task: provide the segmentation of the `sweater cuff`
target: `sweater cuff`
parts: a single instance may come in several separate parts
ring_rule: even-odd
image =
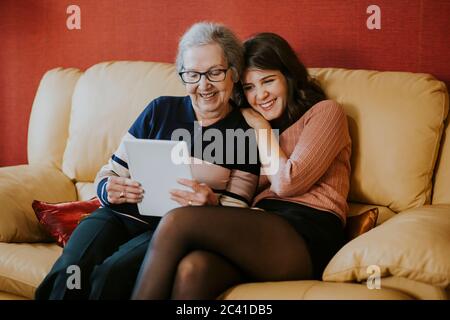
[[[102,207],[108,207],[111,205],[107,199],[108,199],[108,193],[106,189],[107,184],[108,180],[108,177],[103,178],[98,184],[97,189],[97,195],[102,205]]]

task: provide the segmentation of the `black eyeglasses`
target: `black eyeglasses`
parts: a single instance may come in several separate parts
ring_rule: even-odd
[[[226,69],[212,69],[205,72],[189,71],[180,72],[179,75],[183,81],[185,83],[190,84],[194,84],[199,82],[201,78],[202,75],[206,76],[207,79],[212,82],[220,82],[225,80],[227,71],[230,69],[228,68]]]

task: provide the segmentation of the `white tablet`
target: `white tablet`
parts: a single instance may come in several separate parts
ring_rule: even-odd
[[[144,196],[142,202],[138,203],[138,210],[141,215],[152,216],[162,216],[171,210],[181,205],[171,199],[169,191],[172,189],[190,190],[191,189],[176,182],[178,178],[192,179],[191,169],[189,162],[190,159],[189,152],[186,142],[182,141],[173,141],[142,139],[135,140],[125,140],[124,142],[128,158],[128,163],[131,179],[139,182],[144,190]]]

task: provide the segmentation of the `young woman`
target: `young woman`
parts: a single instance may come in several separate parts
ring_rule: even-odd
[[[319,279],[326,265],[344,242],[344,227],[348,208],[346,200],[349,189],[351,144],[345,112],[337,103],[326,99],[324,92],[309,76],[306,69],[288,43],[278,35],[270,33],[261,33],[245,42],[245,69],[242,79],[242,103],[246,99],[251,108],[241,110],[248,124],[256,129],[260,158],[267,175],[262,175],[259,182],[259,192],[254,201],[254,206],[263,210],[237,208],[194,206],[173,210],[163,218],[151,242],[139,274],[133,297],[137,299],[213,299],[230,286],[246,281],[275,281],[309,279]],[[280,132],[279,142],[274,133],[276,128]]]

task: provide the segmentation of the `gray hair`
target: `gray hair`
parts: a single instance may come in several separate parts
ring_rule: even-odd
[[[199,22],[190,27],[181,38],[179,42],[176,60],[176,67],[178,72],[182,72],[184,65],[183,57],[186,51],[191,48],[209,44],[218,44],[222,49],[226,62],[230,68],[234,69],[234,75],[233,80],[237,82],[240,78],[243,70],[244,61],[243,56],[243,47],[242,43],[230,29],[220,24],[209,22]]]

